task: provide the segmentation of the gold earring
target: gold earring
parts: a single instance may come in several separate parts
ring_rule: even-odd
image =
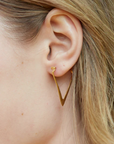
[[[52,68],[52,73],[55,83],[56,84],[59,95],[60,101],[62,106],[63,106],[65,102],[70,89],[72,81],[72,77],[71,75],[71,80],[69,86],[65,95],[63,99],[62,96],[62,95],[59,87],[55,77],[54,73],[56,69],[56,67],[52,67],[51,70]],[[71,73],[73,73],[72,70]]]

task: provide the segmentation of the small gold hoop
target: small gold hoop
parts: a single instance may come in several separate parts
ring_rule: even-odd
[[[52,67],[51,70],[52,68],[52,73],[55,83],[56,84],[59,95],[60,101],[62,106],[63,106],[65,102],[70,89],[72,82],[72,77],[71,75],[71,80],[69,86],[65,95],[63,99],[62,96],[62,95],[59,87],[56,79],[54,73],[56,69],[56,67]],[[73,71],[71,71],[71,74],[73,74]]]

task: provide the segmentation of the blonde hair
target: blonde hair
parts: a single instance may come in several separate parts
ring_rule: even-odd
[[[60,0],[22,0],[18,1],[12,0],[2,0],[0,3],[0,10],[2,14],[5,18],[6,23],[11,23],[10,28],[17,32],[20,33],[20,40],[27,41],[33,39],[37,35],[40,28],[45,18],[49,11],[55,7],[66,11],[72,14],[77,17],[80,21],[82,25],[84,37],[83,40],[83,46],[81,54],[78,61],[74,66],[73,87],[73,97],[74,115],[76,110],[76,101],[78,101],[81,118],[83,129],[86,134],[85,139],[85,144],[89,143],[90,144],[114,144],[114,1],[112,0]]]

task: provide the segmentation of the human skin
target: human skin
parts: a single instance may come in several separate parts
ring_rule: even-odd
[[[72,101],[72,86],[71,88],[64,106],[62,107],[60,103],[59,97],[55,83],[53,79],[52,74],[51,67],[56,65],[57,69],[55,75],[63,95],[63,97],[66,92],[71,79],[71,75],[70,70],[76,62],[80,54],[82,45],[82,40],[83,36],[81,26],[78,20],[69,14],[63,11],[57,9],[53,9],[47,16],[46,19],[39,32],[36,38],[28,43],[22,43],[8,37],[7,31],[3,28],[4,23],[1,19],[0,26],[0,67],[0,131],[0,143],[3,144],[66,144],[74,144],[73,116]],[[51,46],[51,54],[49,54],[49,46]],[[57,35],[53,32],[60,33]],[[78,112],[76,117],[79,117]],[[76,132],[79,132],[78,128]]]

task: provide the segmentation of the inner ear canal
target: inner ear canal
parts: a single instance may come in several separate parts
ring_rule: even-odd
[[[66,50],[66,46],[64,44],[60,43],[59,45],[59,43],[55,44],[57,43],[52,43],[49,47],[49,53],[47,58],[49,59],[47,60],[52,60],[53,59],[58,55],[65,52]]]
[[[47,58],[48,58],[49,61],[51,58],[51,52],[52,54],[51,50],[51,46],[49,46],[49,53]]]
[[[55,32],[54,33],[55,37],[59,40],[56,44],[56,42],[52,42],[49,47],[49,53],[47,58],[49,59],[47,60],[52,60],[53,59],[58,55],[61,53],[63,53],[69,50],[71,46],[71,41],[68,37],[63,34]]]

